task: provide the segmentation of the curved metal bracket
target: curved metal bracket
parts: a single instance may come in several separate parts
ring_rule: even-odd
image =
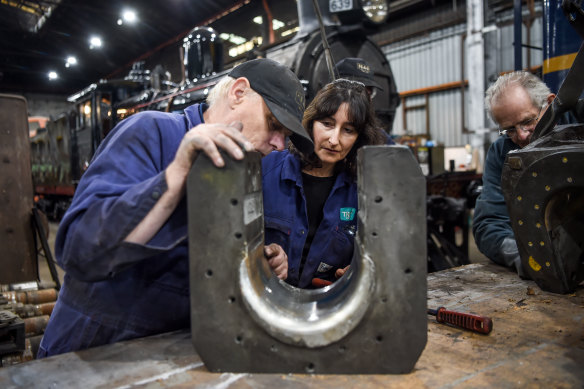
[[[272,272],[263,255],[264,234],[260,155],[252,152],[239,162],[226,158],[226,167],[217,170],[207,158],[198,158],[188,178],[189,240],[192,338],[194,346],[209,370],[235,372],[379,374],[411,372],[425,346],[427,337],[426,294],[426,259],[425,180],[410,150],[403,146],[362,147],[358,155],[359,189],[358,233],[352,267],[340,280],[322,289],[304,290],[293,287],[278,279]]]
[[[573,291],[584,278],[584,173],[582,169],[584,165],[584,126],[580,125],[559,126],[550,134],[533,142],[524,148],[510,152],[507,156],[502,173],[502,188],[523,265],[532,279],[544,290],[556,293],[567,293]]]

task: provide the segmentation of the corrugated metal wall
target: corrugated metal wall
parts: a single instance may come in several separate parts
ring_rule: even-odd
[[[423,36],[407,39],[381,47],[390,64],[400,93],[410,93],[417,89],[444,86],[451,83],[458,83],[458,86],[452,84],[453,89],[429,93],[427,97],[423,95],[403,98],[397,113],[393,128],[393,135],[402,135],[429,134],[429,138],[448,147],[464,145],[469,142],[469,135],[464,133],[467,108],[462,106],[462,96],[460,82],[466,78],[463,59],[466,24],[460,24],[431,32]],[[496,34],[496,52],[487,55],[498,56],[496,73],[513,70],[513,24],[504,24],[513,18],[511,12],[501,16],[497,22],[501,27],[487,34]],[[531,45],[542,47],[542,21],[540,16],[531,27]],[[529,66],[542,65],[542,51],[530,49],[531,59]],[[522,42],[527,43],[526,29],[524,25]],[[527,66],[527,49],[524,49],[524,66]]]

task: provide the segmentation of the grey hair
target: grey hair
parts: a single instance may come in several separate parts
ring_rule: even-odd
[[[229,90],[235,81],[236,79],[230,76],[225,76],[212,88],[208,95],[206,99],[207,105],[211,106],[220,100],[227,97]],[[256,92],[250,88],[246,89],[246,94],[261,96]]]
[[[497,100],[505,91],[510,85],[517,85],[523,87],[528,94],[532,102],[535,107],[541,107],[545,105],[548,97],[551,92],[545,83],[538,77],[526,71],[515,71],[501,76],[487,89],[485,97],[485,106],[490,115],[491,113],[493,102]]]

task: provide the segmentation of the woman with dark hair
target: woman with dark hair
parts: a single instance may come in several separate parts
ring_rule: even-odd
[[[314,152],[306,156],[291,145],[289,151],[273,152],[262,160],[265,233],[265,244],[278,243],[288,254],[288,284],[302,288],[308,288],[328,284],[342,275],[352,259],[357,223],[357,204],[356,159],[357,149],[362,146],[384,144],[385,137],[376,129],[374,111],[364,85],[360,82],[339,79],[324,86],[317,94],[304,113],[303,124],[314,142]]]

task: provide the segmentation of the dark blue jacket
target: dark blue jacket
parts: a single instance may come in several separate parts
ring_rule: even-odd
[[[265,244],[278,243],[288,255],[288,282],[302,288],[309,287],[314,277],[332,281],[336,280],[333,272],[350,264],[354,247],[354,239],[357,227],[357,182],[344,173],[338,175],[323,210],[323,219],[313,239],[302,274],[298,273],[308,228],[308,223],[300,160],[287,151],[271,153],[262,160],[264,215],[265,225]]]
[[[501,178],[503,165],[508,152],[521,148],[506,136],[501,136],[489,148],[486,159],[483,176],[483,190],[476,202],[472,228],[476,244],[479,250],[490,259],[501,265],[508,265],[501,253],[501,245],[505,237],[514,238],[507,208],[501,188]]]
[[[187,131],[202,122],[202,106],[194,105],[184,110],[184,115],[149,111],[134,115],[121,122],[100,145],[88,169],[82,177],[71,205],[60,224],[56,240],[56,255],[58,263],[66,272],[63,286],[40,346],[39,357],[47,356],[188,327],[190,322],[186,201],[182,201],[166,223],[145,246],[122,241],[147,214],[166,190],[165,169],[173,159],[181,141]]]

